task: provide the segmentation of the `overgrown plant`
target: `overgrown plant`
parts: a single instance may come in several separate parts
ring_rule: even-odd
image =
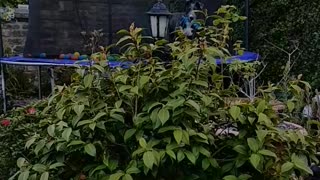
[[[216,58],[228,59],[229,55],[224,41],[229,34],[230,17],[238,17],[234,14],[229,14],[234,7],[226,6],[219,11],[229,12],[221,17],[213,17],[214,21],[219,20],[218,26],[204,26],[196,35],[194,39],[189,39],[179,32],[176,41],[167,45],[162,41],[147,44],[141,29],[131,25],[130,29],[119,31],[123,36],[118,43],[124,49],[123,57],[133,62],[128,69],[109,69],[106,62],[97,63],[87,68],[78,68],[71,86],[58,86],[56,93],[49,99],[47,107],[43,109],[36,124],[37,130],[26,142],[28,158],[22,157],[18,159],[17,164],[20,169],[13,177],[20,179],[107,179],[111,180],[152,179],[220,179],[230,180],[263,179],[289,179],[294,171],[303,175],[312,174],[307,161],[317,162],[315,155],[315,140],[296,131],[284,130],[277,127],[282,119],[272,108],[269,103],[274,88],[261,90],[262,96],[254,102],[231,105],[224,100],[227,97],[236,97],[238,90],[236,85],[223,86],[223,75],[217,72]],[[159,57],[154,53],[166,48],[170,48],[172,61],[169,63]],[[239,134],[219,133],[222,129],[232,126],[235,128]]]

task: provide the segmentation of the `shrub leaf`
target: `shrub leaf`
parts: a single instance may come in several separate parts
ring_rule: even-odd
[[[54,125],[50,125],[47,129],[48,134],[52,137],[55,137],[55,125],[53,124]]]
[[[49,178],[49,173],[48,172],[44,172],[44,174],[43,172],[40,178],[40,180],[48,180]]]
[[[261,157],[260,156],[256,154],[252,154],[250,158],[250,161],[254,168],[258,170],[259,170],[258,167],[261,161]]]
[[[196,158],[193,153],[189,151],[185,151],[185,154],[190,161],[191,162],[194,164],[196,164]]]
[[[62,134],[62,138],[68,142],[69,142],[69,139],[72,132],[72,129],[70,128],[68,128],[64,130]]]
[[[158,117],[160,120],[163,126],[169,119],[170,117],[170,114],[168,110],[164,108],[162,108],[158,113]]]
[[[257,143],[256,139],[252,138],[248,138],[247,141],[248,145],[253,152],[257,152],[259,150],[258,141]]]
[[[19,175],[18,180],[28,180],[30,172],[29,171],[25,171],[23,172]]]
[[[238,106],[234,106],[230,108],[229,112],[231,116],[234,120],[236,120],[240,117],[241,111],[241,110]]]
[[[151,151],[147,151],[149,152],[145,152],[143,156],[143,161],[146,167],[150,169],[152,169],[153,165],[155,162],[156,161],[154,155]]]
[[[85,147],[85,152],[89,155],[95,157],[96,155],[96,149],[94,145],[92,144],[87,144]]]
[[[269,150],[263,149],[265,150],[260,150],[258,153],[265,156],[269,156],[272,157],[277,158],[276,154],[273,152]]]
[[[292,168],[293,170],[294,164],[290,162],[287,162],[281,166],[281,173],[284,173],[290,171]]]
[[[124,135],[124,141],[127,142],[127,140],[131,138],[136,132],[136,129],[130,129],[126,131]]]
[[[181,129],[177,130],[175,130],[173,134],[174,134],[174,137],[177,143],[180,144],[181,142],[183,133]]]

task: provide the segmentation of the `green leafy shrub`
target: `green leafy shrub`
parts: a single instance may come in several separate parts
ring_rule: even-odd
[[[291,75],[296,75],[303,74],[303,78],[309,82],[315,88],[319,88],[319,74],[318,72],[319,66],[317,62],[317,58],[319,49],[318,40],[319,42],[319,30],[317,26],[319,23],[319,15],[318,10],[320,6],[317,0],[312,0],[307,3],[303,1],[277,0],[266,1],[256,0],[252,0],[250,3],[250,13],[249,22],[250,20],[249,35],[250,46],[249,50],[260,54],[268,65],[262,76],[262,80],[266,82],[271,81],[275,83],[281,79],[288,59],[288,54],[296,50],[292,55],[293,69],[292,67]],[[245,6],[245,1],[229,0],[225,0],[226,3],[235,5],[240,9],[242,9],[242,14],[244,14]],[[235,27],[236,37],[238,39],[244,37],[243,24],[239,24]]]
[[[219,57],[225,60],[230,56],[226,46],[232,22],[243,18],[233,13],[234,6],[224,6],[214,18],[213,26],[204,27],[193,40],[186,38],[182,32],[178,32],[176,41],[168,44],[162,40],[150,44],[144,42],[148,37],[142,36],[142,29],[131,26],[129,30],[120,30],[122,37],[117,44],[123,48],[122,57],[136,63],[127,69],[110,69],[104,61],[87,68],[79,67],[73,77],[73,83],[69,86],[59,86],[53,96],[48,99],[46,108],[42,110],[35,124],[36,131],[32,134],[21,131],[27,138],[26,149],[27,158],[22,156],[18,159],[17,164],[20,169],[12,178],[25,179],[108,179],[112,180],[149,179],[221,179],[229,180],[263,179],[289,179],[293,172],[299,172],[303,175],[312,174],[307,161],[318,162],[315,157],[316,141],[308,136],[297,131],[283,130],[277,127],[283,118],[273,110],[269,101],[273,100],[275,87],[260,88],[260,97],[251,102],[236,104],[225,99],[237,97],[238,89],[233,83],[226,87],[223,82],[224,76],[217,68],[215,60]],[[168,63],[164,59],[154,56],[170,48],[172,62]],[[206,17],[211,17],[204,13]]]
[[[318,10],[320,6],[317,0],[313,0],[307,3],[300,1],[279,0],[263,1],[256,0],[251,2],[250,11],[251,9],[251,26],[250,37],[252,50],[257,52],[266,57],[265,61],[269,63],[269,66],[265,72],[264,79],[273,79],[274,81],[280,79],[276,75],[281,74],[281,69],[276,67],[285,66],[287,57],[286,53],[272,46],[269,42],[291,53],[296,46],[300,49],[291,57],[294,64],[292,73],[297,74],[303,74],[305,79],[309,81],[313,87],[318,88],[319,86],[319,76],[318,72],[319,66],[317,62],[318,51],[320,46],[318,45],[319,37],[319,29],[317,28],[319,23],[319,15]]]
[[[48,103],[46,102],[41,102],[34,104],[38,109],[34,109],[32,106],[23,108],[19,108],[13,111],[8,115],[4,118],[2,117],[0,129],[0,150],[1,148],[0,155],[0,179],[8,179],[18,170],[16,166],[16,162],[15,162],[18,158],[22,156],[28,159],[30,154],[25,150],[25,143],[27,139],[31,136],[35,135],[39,129],[38,126],[39,121],[44,118],[41,113]]]
[[[0,3],[0,7],[13,7],[18,5],[19,4],[26,4],[27,2],[27,0],[2,0]]]

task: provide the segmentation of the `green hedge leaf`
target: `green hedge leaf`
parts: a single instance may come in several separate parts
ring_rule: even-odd
[[[95,157],[96,155],[96,149],[94,145],[92,144],[87,144],[85,147],[85,152],[89,155]]]

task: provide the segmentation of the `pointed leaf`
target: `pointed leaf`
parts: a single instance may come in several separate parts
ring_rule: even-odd
[[[145,139],[144,138],[140,138],[139,141],[140,146],[143,148],[147,148],[147,143]]]
[[[185,158],[185,154],[180,150],[179,152],[178,150],[177,158],[178,162],[180,162]]]
[[[174,134],[174,137],[177,143],[180,144],[182,139],[183,132],[180,128],[179,130],[175,130],[173,134]]]
[[[247,180],[253,177],[247,174],[243,174],[239,176],[238,179],[239,180]]]
[[[211,153],[206,149],[202,146],[200,146],[200,150],[199,148],[201,154],[202,154],[207,157],[210,157],[211,155]]]
[[[124,137],[124,142],[128,142],[126,141],[131,138],[136,132],[136,129],[130,129],[126,131]]]
[[[174,152],[171,150],[166,150],[166,153],[175,160],[176,160],[176,156]]]
[[[266,114],[260,113],[259,116],[258,120],[260,124],[261,123],[262,123],[268,126],[272,126],[273,124],[270,119]]]
[[[220,168],[219,164],[216,159],[213,158],[209,158],[209,159],[211,166],[213,166],[215,168]]]
[[[141,172],[137,167],[133,167],[129,168],[126,172],[128,174],[137,174]]]
[[[267,101],[264,100],[260,101],[257,107],[257,114],[263,113],[266,107],[266,102]]]
[[[186,103],[192,107],[193,107],[199,114],[201,110],[199,104],[198,105],[195,101],[191,100],[188,100]]]
[[[154,102],[156,103],[151,104],[148,109],[149,114],[151,110],[156,107],[161,105],[162,107],[163,105],[163,104],[158,102]]]
[[[111,114],[111,118],[112,118],[121,122],[124,123],[124,117],[122,115],[118,114]]]
[[[238,106],[234,106],[230,108],[229,112],[231,116],[234,120],[236,120],[240,117],[241,111],[241,110]]]
[[[145,86],[145,83],[146,85],[149,81],[151,79],[147,76],[141,76],[139,82],[139,87],[141,88]]]
[[[40,178],[40,180],[48,180],[49,178],[49,173],[48,172],[44,172],[44,174],[43,172]]]
[[[44,165],[40,164],[36,164],[31,168],[35,171],[41,173],[45,172],[47,169],[48,168]]]
[[[277,158],[276,154],[273,152],[269,150],[263,149],[265,150],[260,150],[258,153],[265,156],[269,156],[272,157]]]
[[[293,163],[289,162],[286,163],[281,166],[281,173],[285,173],[293,169],[294,165]]]
[[[94,131],[97,124],[98,123],[94,122],[90,124],[89,123],[89,128],[93,131]]]
[[[32,144],[37,140],[35,139],[37,138],[33,137],[31,139],[26,142],[25,148],[28,149],[29,149]]]
[[[64,109],[60,109],[56,114],[56,115],[58,119],[62,120],[66,110]]]
[[[54,125],[50,125],[47,129],[48,134],[52,137],[55,137],[55,125],[53,124]]]
[[[82,120],[84,121],[80,121],[77,125],[77,127],[78,127],[89,124],[93,122],[92,120]]]
[[[82,113],[85,107],[84,105],[77,105],[73,107],[74,111],[76,112],[77,116],[80,116]]]
[[[109,180],[120,180],[120,178],[125,174],[121,172],[118,173],[112,174],[109,178]]]
[[[186,151],[185,154],[190,161],[191,163],[196,164],[196,158],[192,152],[188,151]]]
[[[29,171],[25,171],[21,173],[20,174],[18,178],[18,180],[28,180],[30,172]]]
[[[209,159],[206,158],[202,160],[202,168],[203,170],[207,170],[209,168],[210,164],[210,163]]]
[[[197,81],[193,81],[193,84],[205,87],[206,88],[208,88],[208,83],[206,81],[202,81],[198,80]]]
[[[120,86],[119,91],[120,93],[132,88],[132,86],[128,85],[122,85],[124,86]]]
[[[80,140],[74,140],[76,141],[72,141],[70,144],[69,143],[67,147],[79,145],[85,144],[86,143]]]
[[[50,165],[49,169],[51,170],[54,169],[58,169],[56,168],[66,166],[62,163],[57,162],[59,163],[55,163],[51,165]]]
[[[256,154],[252,154],[250,158],[250,161],[254,168],[258,170],[258,167],[261,161],[261,157],[260,156]]]
[[[257,143],[256,139],[253,138],[249,138],[248,137],[247,142],[250,148],[253,152],[257,152],[259,150],[258,141]]]
[[[123,37],[117,42],[116,46],[117,46],[124,42],[128,40],[131,40],[133,38],[130,36],[125,36]]]
[[[130,92],[136,94],[134,95],[139,95],[139,88],[140,87],[137,86],[133,87],[130,91]]]
[[[94,80],[94,76],[95,75],[89,74],[85,76],[84,79],[84,84],[86,88],[91,87],[92,86],[93,78]]]
[[[295,167],[309,174],[313,174],[313,172],[305,161],[300,157],[294,154],[293,154],[291,158],[293,163]]]
[[[41,150],[45,147],[45,143],[46,144],[44,140],[42,140],[38,142],[36,147],[34,151],[37,156],[40,151]]]
[[[243,145],[238,145],[234,147],[233,150],[234,150],[240,154],[245,155],[247,154],[247,151],[245,146]]]
[[[268,131],[264,130],[257,130],[256,133],[259,141],[263,143],[265,139],[266,135],[267,137]]]
[[[132,176],[129,174],[125,174],[122,178],[122,180],[133,180]]]
[[[72,133],[72,129],[70,128],[68,128],[64,130],[62,134],[62,138],[68,142],[71,134]]]
[[[100,112],[91,120],[96,121],[100,119],[100,118],[107,115],[105,112]]]
[[[96,155],[96,149],[94,145],[92,144],[87,144],[85,147],[85,152],[89,155],[95,157]]]
[[[143,161],[146,167],[150,169],[152,169],[153,165],[156,161],[156,160],[153,153],[149,151],[147,152],[145,152],[143,156]]]
[[[288,110],[290,113],[293,112],[294,108],[295,110],[295,106],[294,102],[290,101],[288,101],[287,104]]]
[[[170,114],[168,110],[164,108],[162,109],[158,112],[158,117],[160,120],[163,126],[169,119],[170,117]]]

